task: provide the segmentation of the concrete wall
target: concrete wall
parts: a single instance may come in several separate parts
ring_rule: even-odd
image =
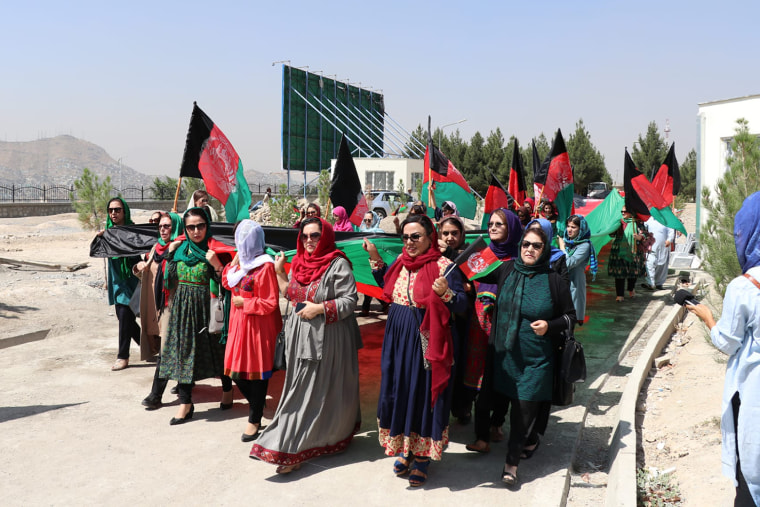
[[[704,103],[699,104],[698,120],[697,161],[697,232],[707,219],[706,213],[702,206],[701,192],[703,188],[713,189],[719,178],[725,173],[727,168],[726,159],[729,143],[733,139],[737,125],[736,120],[744,117],[749,123],[750,133],[760,134],[760,94],[744,97]]]

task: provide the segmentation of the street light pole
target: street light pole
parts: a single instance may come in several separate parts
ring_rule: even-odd
[[[441,146],[442,135],[443,129],[449,126],[460,124],[467,121],[467,119],[466,118],[458,121],[447,124],[444,125],[439,128],[439,150]]]

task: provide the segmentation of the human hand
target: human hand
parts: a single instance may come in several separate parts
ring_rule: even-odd
[[[217,255],[213,250],[209,249],[206,253],[206,259],[213,268],[218,271],[222,269],[222,265]]]
[[[174,242],[170,243],[169,248],[168,247],[169,252],[173,252],[181,245],[182,241],[172,241]]]
[[[314,318],[319,315],[324,313],[324,308],[321,303],[317,303],[306,301],[304,303],[305,306],[300,311],[296,312],[296,315],[305,320],[310,320]]]
[[[231,263],[231,266],[239,266],[239,257],[238,253],[236,253]]]
[[[537,335],[541,336],[545,335],[548,330],[548,325],[547,321],[543,320],[537,320],[530,324],[531,327]]]
[[[285,267],[285,258],[284,253],[281,251],[276,254],[275,259],[274,266],[275,264],[275,270],[277,274],[281,274],[285,272],[284,265]]]
[[[434,282],[432,286],[435,293],[439,296],[443,296],[448,289],[448,280],[444,277],[438,277]]]
[[[369,254],[370,259],[376,261],[381,260],[379,253],[376,246],[366,238],[364,238],[362,246],[365,251]]]
[[[438,244],[439,250],[443,253],[445,252],[448,246],[444,240],[440,239],[438,239]]]
[[[232,296],[231,301],[236,308],[240,308],[244,306],[244,298],[240,296]]]

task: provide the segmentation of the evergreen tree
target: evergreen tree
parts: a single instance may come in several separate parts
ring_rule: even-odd
[[[581,118],[576,124],[576,129],[569,137],[566,144],[569,158],[574,170],[574,182],[575,192],[579,194],[585,195],[587,187],[590,182],[603,181],[612,184],[612,179],[606,168],[604,158],[591,141],[590,136]]]
[[[163,180],[158,176],[154,178],[152,185],[148,188],[152,193],[154,199],[163,200],[173,200],[175,196],[177,187],[178,180],[167,176],[165,176]],[[183,186],[180,190],[179,200],[183,200],[187,198],[185,189]]]
[[[444,153],[454,165],[457,169],[461,169],[464,165],[464,160],[468,145],[461,137],[459,129],[454,132],[450,133],[448,139],[445,139],[444,143],[448,151],[444,151]]]
[[[680,165],[681,188],[679,194],[675,197],[677,209],[681,207],[683,202],[695,202],[696,198],[696,152],[693,148],[687,155],[684,161]]]
[[[760,140],[749,131],[749,125],[746,119],[742,118],[737,120],[736,134],[730,144],[730,154],[727,158],[728,170],[718,181],[713,192],[708,188],[702,188],[702,201],[704,209],[708,211],[708,219],[700,235],[701,255],[707,270],[714,278],[719,292],[724,295],[727,284],[742,272],[737,258],[733,236],[734,218],[746,198],[760,188]]]
[[[476,132],[471,139],[464,158],[463,167],[458,168],[471,187],[477,191],[481,196],[485,195],[490,179],[484,176],[485,171],[484,148],[485,141],[480,133]]]
[[[416,129],[411,133],[410,140],[407,141],[404,147],[404,157],[414,159],[420,159],[424,157],[425,149],[427,145],[427,131],[423,129],[422,125],[418,125]],[[415,139],[418,142],[414,142]]]
[[[92,172],[87,168],[84,168],[81,177],[74,182],[76,194],[72,193],[70,196],[74,208],[78,215],[78,220],[85,229],[94,230],[98,230],[104,228],[106,222],[107,214],[106,210],[108,202],[111,198],[111,180],[109,175],[101,184],[97,175]]]
[[[491,131],[484,146],[483,151],[484,166],[500,178],[499,173],[503,168],[505,160],[505,145],[504,138],[498,126],[495,131]],[[490,174],[484,170],[482,176],[486,183],[486,191],[490,180]]]
[[[288,192],[288,188],[286,184],[280,184],[277,193],[270,203],[270,207],[271,219],[274,226],[283,227],[291,227],[299,215],[293,209],[296,205],[296,201]]]
[[[633,146],[631,156],[637,168],[651,181],[652,175],[661,165],[667,154],[669,147],[659,133],[656,123],[653,121],[648,124],[646,135],[642,138],[640,133],[638,139]]]

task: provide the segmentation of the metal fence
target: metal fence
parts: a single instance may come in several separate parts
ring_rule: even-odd
[[[52,203],[59,202],[69,202],[77,199],[76,190],[73,185],[0,185],[0,201],[5,203],[42,202]],[[129,186],[121,189],[113,187],[110,192],[113,197],[120,196],[131,202],[136,202],[148,200],[174,200],[175,191],[158,192],[151,186]],[[278,193],[282,183],[266,182],[249,183],[249,189],[253,195],[263,195],[269,187],[274,194]],[[290,185],[288,194],[295,196],[304,195],[304,184],[299,185]],[[306,185],[306,194],[315,194],[317,190],[315,185]]]

